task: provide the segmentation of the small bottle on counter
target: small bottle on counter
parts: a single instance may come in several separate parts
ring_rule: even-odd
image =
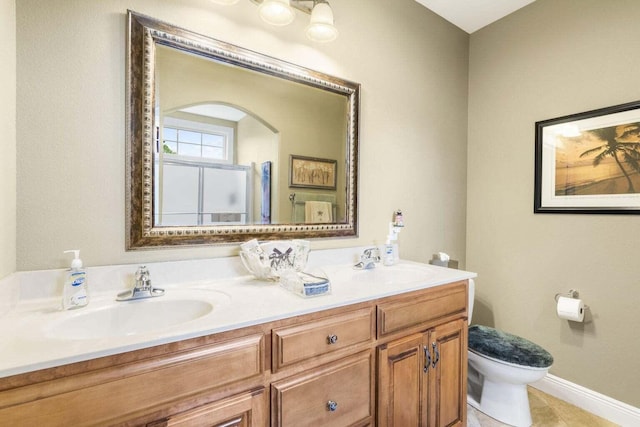
[[[63,291],[63,296],[62,305],[64,310],[67,310],[79,308],[86,306],[89,302],[89,298],[86,279],[86,271],[83,267],[82,261],[79,257],[79,250],[68,250],[63,253],[74,253],[74,258],[69,269],[65,273],[65,277]]]
[[[394,246],[391,242],[391,238],[387,238],[386,242],[384,246],[383,263],[383,265],[388,266],[395,264],[395,261]]]

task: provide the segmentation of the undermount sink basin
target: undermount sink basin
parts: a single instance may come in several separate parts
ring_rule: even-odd
[[[155,332],[160,332],[167,328],[195,320],[207,315],[213,311],[216,304],[210,300],[184,297],[180,298],[171,298],[160,297],[122,302],[114,302],[102,307],[92,309],[91,303],[87,308],[77,312],[66,312],[70,314],[50,323],[44,331],[46,337],[56,339],[87,340],[125,336]]]

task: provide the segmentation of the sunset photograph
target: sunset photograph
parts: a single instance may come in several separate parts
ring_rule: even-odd
[[[580,132],[573,136],[558,136],[555,159],[555,196],[580,195],[599,195],[632,194],[640,192],[640,122],[634,122]]]

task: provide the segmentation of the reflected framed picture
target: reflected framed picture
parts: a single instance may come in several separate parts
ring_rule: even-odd
[[[296,188],[305,188],[328,189],[335,190],[337,185],[337,161],[335,160],[301,156],[295,155],[290,155],[289,182],[289,187]]]
[[[261,164],[261,224],[271,224],[271,181],[272,161],[266,161]]]
[[[640,101],[629,103],[537,122],[535,126],[535,160],[534,213],[583,213],[606,214],[640,214]]]

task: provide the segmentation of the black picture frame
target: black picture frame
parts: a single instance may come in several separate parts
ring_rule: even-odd
[[[534,213],[640,214],[640,101],[627,103],[541,121],[535,122],[535,158]]]

